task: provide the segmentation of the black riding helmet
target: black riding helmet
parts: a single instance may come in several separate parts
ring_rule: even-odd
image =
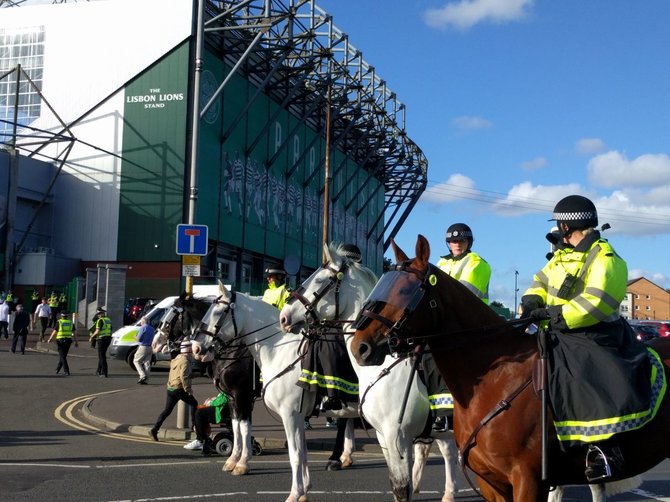
[[[598,226],[598,218],[596,208],[592,201],[585,197],[578,195],[570,195],[560,200],[554,208],[552,218],[548,221],[556,221],[559,232],[562,237],[567,237],[573,230],[580,230],[588,228],[594,228]],[[561,223],[567,224],[568,231],[564,233],[561,228]]]
[[[471,247],[474,240],[473,234],[471,228],[467,225],[463,223],[456,223],[448,227],[446,234],[446,239],[447,246],[450,242],[465,239],[468,241],[468,250]]]

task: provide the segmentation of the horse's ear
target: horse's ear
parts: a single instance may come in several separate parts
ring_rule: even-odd
[[[428,241],[423,235],[419,234],[417,238],[416,249],[415,248],[416,255],[416,259],[420,260],[422,263],[427,264],[429,260],[430,256],[430,246]]]
[[[395,255],[396,259],[396,263],[401,263],[409,260],[408,259],[408,258],[404,251],[400,249],[398,245],[396,244],[394,239],[392,237],[391,241],[391,245]]]
[[[323,247],[324,249],[324,253],[325,261],[331,261],[332,257],[331,258],[330,248],[328,244],[324,243]]]

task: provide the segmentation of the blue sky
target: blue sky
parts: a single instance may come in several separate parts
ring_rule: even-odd
[[[407,107],[407,132],[424,152],[429,162],[428,188],[396,238],[397,243],[412,257],[417,233],[425,234],[432,246],[431,262],[447,252],[443,234],[452,222],[465,222],[474,229],[474,247],[492,266],[490,297],[510,307],[514,305],[515,270],[518,274],[519,297],[543,264],[549,245],[544,236],[553,224],[547,221],[557,200],[574,192],[590,197],[598,207],[600,222],[613,226],[603,234],[628,263],[630,279],[643,276],[665,288],[670,288],[670,96],[670,37],[667,27],[670,11],[668,0],[340,0],[321,0],[317,4],[333,15],[334,24],[341,29]]]

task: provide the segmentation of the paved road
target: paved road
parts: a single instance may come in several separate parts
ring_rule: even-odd
[[[8,354],[8,342],[0,339],[0,424],[0,501],[93,501],[224,500],[284,500],[290,486],[290,469],[285,448],[275,442],[269,441],[262,456],[254,457],[250,475],[237,478],[221,472],[222,457],[206,457],[184,450],[185,437],[155,443],[136,431],[148,426],[162,406],[161,396],[164,392],[165,370],[153,372],[150,386],[137,386],[135,373],[120,361],[110,361],[110,379],[101,379],[94,376],[97,361],[94,351],[83,345],[70,354],[72,377],[55,376],[56,354],[29,350],[25,356]],[[322,470],[328,454],[317,449],[331,434],[322,419],[313,420],[315,430],[309,433],[311,443],[310,460],[313,488],[310,500],[340,502],[345,496],[353,502],[367,500],[390,500],[386,466],[375,442],[358,430],[360,452],[356,453],[356,463],[352,469],[333,473]],[[638,490],[611,498],[617,502],[659,500],[670,501],[670,462],[666,462],[644,476],[645,482]],[[444,469],[437,458],[432,458],[425,474],[422,493],[417,496],[418,501],[440,500]],[[278,438],[282,428],[257,406],[259,416],[255,434]],[[135,426],[110,429],[106,424],[91,420],[91,413],[127,418],[126,423]],[[459,502],[478,500],[459,474],[457,481]],[[591,498],[584,488],[569,489],[565,501],[585,501]],[[203,398],[209,395],[209,381],[197,379],[196,394]]]

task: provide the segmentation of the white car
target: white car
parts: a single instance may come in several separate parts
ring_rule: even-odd
[[[109,355],[117,359],[125,360],[132,369],[135,369],[133,361],[139,342],[136,341],[135,337],[140,328],[140,321],[132,325],[125,326],[115,331],[112,335],[112,340],[109,351]],[[170,296],[157,303],[150,312],[145,315],[150,325],[157,329],[166,312],[173,306],[179,296]],[[195,297],[203,298],[210,297],[215,297],[219,295],[218,286],[194,286],[193,291]],[[160,352],[154,354],[152,358],[152,365],[158,361],[170,361],[170,354]]]

